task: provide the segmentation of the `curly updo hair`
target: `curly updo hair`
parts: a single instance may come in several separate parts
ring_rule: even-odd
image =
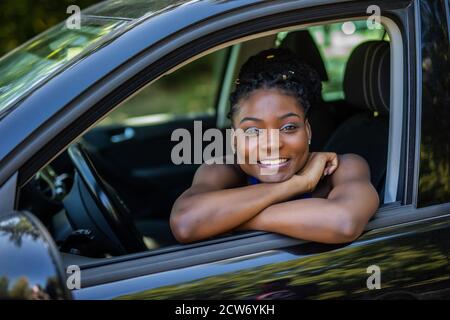
[[[299,60],[291,50],[284,48],[273,48],[264,50],[255,55],[250,57],[243,65],[235,82],[236,86],[235,91],[231,93],[230,98],[231,107],[228,116],[231,120],[238,108],[239,101],[248,97],[254,90],[261,89],[268,89],[277,88],[283,93],[294,97],[303,108],[306,116],[307,117],[312,106],[319,100],[322,87],[321,80],[318,72],[307,64]]]

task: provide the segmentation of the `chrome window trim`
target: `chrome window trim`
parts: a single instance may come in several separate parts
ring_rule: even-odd
[[[17,171],[1,186],[0,187],[0,215],[6,214],[10,212],[14,211],[15,202],[17,193],[17,178],[18,174]]]
[[[381,21],[386,28],[390,38],[390,66],[390,109],[388,153],[387,158],[385,190],[384,199],[384,203],[396,202],[397,198],[397,193],[400,174],[401,150],[398,146],[402,146],[402,135],[404,108],[403,98],[405,89],[404,78],[403,39],[399,28],[394,21],[386,17],[381,17]]]

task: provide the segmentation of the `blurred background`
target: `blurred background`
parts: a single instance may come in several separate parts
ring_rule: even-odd
[[[100,2],[100,0],[0,0],[0,14],[1,18],[0,29],[0,57],[38,34],[70,16],[66,11],[69,5],[78,5],[82,10],[91,5]]]

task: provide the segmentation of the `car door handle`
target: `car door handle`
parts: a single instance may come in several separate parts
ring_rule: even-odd
[[[110,141],[113,143],[117,143],[125,141],[132,139],[135,135],[135,131],[133,128],[129,127],[128,127],[124,129],[123,133],[118,134],[110,136]]]

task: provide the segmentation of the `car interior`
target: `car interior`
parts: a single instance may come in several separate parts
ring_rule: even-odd
[[[359,154],[367,160],[371,170],[371,180],[380,195],[381,206],[383,202],[388,150],[390,99],[390,43],[384,30],[364,30],[364,22],[355,21],[354,25],[364,31],[358,32],[343,54],[333,46],[341,39],[327,39],[326,32],[342,27],[342,23],[317,26],[269,35],[230,46],[208,54],[162,77],[122,104],[33,177],[20,191],[19,209],[32,211],[47,227],[63,254],[94,258],[102,258],[179,245],[171,233],[169,219],[172,205],[178,196],[191,185],[193,176],[199,164],[174,165],[171,160],[171,150],[178,143],[171,140],[171,133],[178,128],[184,128],[194,135],[194,120],[202,120],[202,130],[217,128],[225,131],[230,123],[218,123],[218,118],[225,119],[222,113],[228,111],[220,108],[231,91],[240,66],[252,55],[264,49],[277,46],[289,48],[301,59],[317,70],[327,90],[337,83],[342,94],[323,96],[320,102],[311,109],[309,119],[313,132],[310,151],[328,151]],[[195,99],[188,96],[198,94],[186,84],[193,82],[200,93]],[[338,63],[342,70],[340,79],[332,72]],[[183,111],[173,111],[182,104]],[[157,98],[158,92],[168,100]],[[153,101],[157,101],[158,107],[153,108]],[[331,59],[336,54],[340,59]],[[190,78],[186,75],[198,74]]]

